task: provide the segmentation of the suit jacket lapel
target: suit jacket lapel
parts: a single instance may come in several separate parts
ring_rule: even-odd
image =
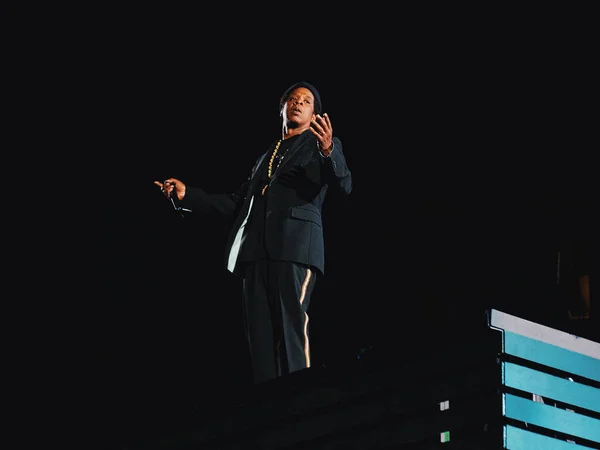
[[[257,183],[261,182],[261,174],[267,172],[267,165],[273,149],[271,149],[260,156],[255,165],[250,177],[250,183],[248,188],[248,192],[251,193],[255,191]],[[251,195],[248,195],[247,198],[251,198]]]
[[[294,155],[301,147],[306,141],[311,133],[310,130],[307,130],[298,137],[292,146],[288,151],[283,160],[273,175],[281,171],[284,166],[291,160]]]

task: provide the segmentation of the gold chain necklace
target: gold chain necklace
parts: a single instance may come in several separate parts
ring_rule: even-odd
[[[268,179],[271,179],[272,175],[273,167],[273,163],[281,143],[280,139],[277,143],[269,161],[268,168]],[[265,192],[268,186],[268,184],[266,184],[263,188],[260,195],[264,195]]]

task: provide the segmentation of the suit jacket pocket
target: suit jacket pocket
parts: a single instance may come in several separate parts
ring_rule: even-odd
[[[290,209],[290,214],[292,218],[309,221],[314,223],[320,226],[322,225],[321,217],[320,213],[314,210],[309,209],[305,208],[295,207]]]

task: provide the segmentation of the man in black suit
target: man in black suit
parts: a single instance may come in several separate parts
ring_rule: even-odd
[[[291,85],[280,98],[281,135],[257,160],[249,176],[237,190],[231,193],[211,194],[200,188],[188,186],[176,177],[154,182],[179,207],[203,214],[217,212],[231,221],[232,225],[226,245],[225,261],[227,269],[242,278],[245,328],[248,341],[255,384],[310,367],[309,322],[308,309],[317,278],[324,274],[324,242],[322,212],[326,196],[334,190],[339,199],[347,198],[352,190],[352,178],[343,153],[341,140],[334,136],[330,117],[322,111],[321,96],[313,84],[303,81]]]

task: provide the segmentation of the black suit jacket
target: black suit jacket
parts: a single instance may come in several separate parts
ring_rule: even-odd
[[[297,262],[314,267],[324,274],[324,240],[322,218],[323,206],[328,190],[334,190],[343,197],[348,197],[352,189],[352,177],[344,156],[341,142],[337,137],[333,138],[334,149],[328,157],[323,157],[318,149],[316,137],[308,130],[298,137],[273,175],[270,181],[266,198],[265,241],[268,253],[272,259]],[[234,222],[227,241],[225,252],[225,262],[228,257],[237,232],[248,214],[253,195],[260,195],[262,177],[258,176],[266,169],[270,155],[270,150],[258,158],[247,180],[234,193],[218,194],[210,194],[199,188],[188,186],[181,205],[199,213],[218,212]],[[280,182],[293,167],[299,174],[287,184]]]

